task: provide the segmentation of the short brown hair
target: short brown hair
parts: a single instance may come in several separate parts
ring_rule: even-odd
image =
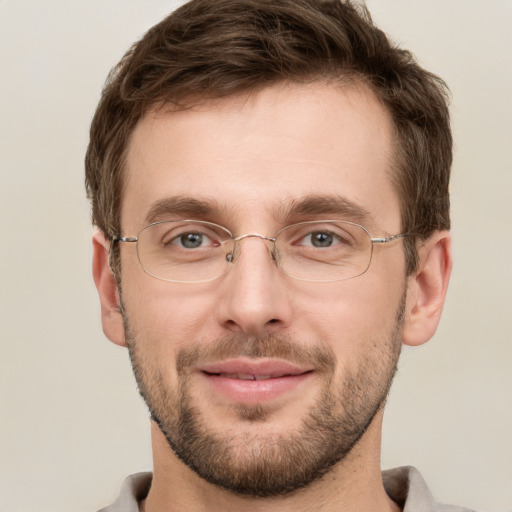
[[[92,202],[92,222],[111,237],[119,234],[124,159],[131,134],[136,124],[147,111],[160,105],[173,104],[180,108],[205,99],[216,98],[253,90],[282,81],[298,82],[327,79],[350,79],[369,86],[390,113],[395,127],[395,171],[393,179],[401,201],[402,231],[418,234],[419,238],[428,238],[434,231],[449,228],[449,177],[452,158],[452,143],[447,102],[447,87],[441,79],[420,67],[409,52],[392,45],[384,33],[374,25],[366,8],[341,0],[192,0],[151,28],[139,42],[135,43],[109,75],[91,126],[90,141],[85,160],[87,193]],[[407,273],[413,272],[418,262],[414,236],[405,239]]]

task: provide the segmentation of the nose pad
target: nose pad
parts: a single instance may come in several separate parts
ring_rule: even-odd
[[[274,262],[279,266],[279,256],[276,247],[275,243],[275,239],[262,235],[255,233],[253,234],[246,234],[234,239],[233,240],[234,245],[231,251],[226,254],[225,258],[227,263],[234,263],[238,257],[240,253],[240,242],[247,238],[259,238],[266,242],[270,244],[268,247],[268,252],[271,259]]]
[[[280,269],[280,256],[277,250],[276,246],[275,241],[271,243],[271,247],[269,249],[269,253],[272,260]]]
[[[234,264],[238,258],[240,251],[239,245],[239,241],[235,239],[234,238],[233,243],[233,244],[230,251],[225,255],[226,262],[229,263]]]

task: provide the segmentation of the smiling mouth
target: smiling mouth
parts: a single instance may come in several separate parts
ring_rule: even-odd
[[[273,379],[290,377],[294,377],[312,372],[311,371],[301,372],[303,373],[291,374],[269,375],[252,374],[242,373],[214,373],[205,371],[204,373],[209,376],[226,378],[227,379],[243,380],[248,381],[256,381]]]
[[[203,382],[215,393],[214,397],[221,397],[229,403],[236,403],[248,405],[255,405],[264,403],[296,393],[301,389],[305,392],[304,383],[314,376],[316,368],[309,365],[296,364],[290,361],[268,358],[255,359],[242,356],[210,363],[205,363],[196,369],[203,378]]]
[[[247,361],[243,359],[218,363],[206,366],[200,369],[199,374],[203,376],[207,384],[215,393],[215,397],[222,397],[230,403],[244,404],[249,406],[267,403],[276,399],[285,397],[291,393],[298,393],[301,388],[305,393],[304,383],[310,379],[315,373],[314,369],[301,367],[285,362],[268,361],[262,362]]]
[[[245,357],[240,357],[201,365],[196,369],[209,376],[218,376],[230,379],[247,380],[266,380],[275,378],[292,377],[300,375],[315,370],[310,366],[301,366],[288,361],[266,358],[262,358],[257,360]]]

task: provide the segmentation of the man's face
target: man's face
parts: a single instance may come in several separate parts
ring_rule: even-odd
[[[121,244],[122,301],[126,339],[141,392],[167,441],[179,458],[206,480],[240,493],[263,496],[288,492],[316,480],[349,454],[359,439],[364,452],[364,434],[386,398],[399,355],[406,286],[402,241],[374,248],[370,269],[359,277],[340,282],[320,283],[293,280],[282,273],[270,256],[268,242],[254,237],[241,241],[239,255],[226,274],[212,282],[191,284],[163,282],[146,274],[138,263],[135,244]],[[186,111],[150,113],[137,125],[129,146],[121,220],[122,235],[133,236],[152,220],[195,219],[222,224],[236,236],[253,232],[271,236],[290,223],[326,219],[362,222],[373,237],[400,233],[399,201],[390,181],[393,168],[391,121],[381,104],[366,90],[317,83],[309,85],[274,86],[248,96],[211,101]]]

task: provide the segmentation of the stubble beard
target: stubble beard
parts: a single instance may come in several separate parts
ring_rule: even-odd
[[[286,337],[274,334],[249,339],[242,336],[226,337],[205,349],[200,342],[178,353],[176,368],[179,384],[175,389],[169,389],[162,372],[141,353],[140,346],[144,344],[131,329],[126,315],[124,315],[126,336],[132,365],[140,393],[148,407],[152,418],[157,424],[176,456],[206,481],[240,495],[256,497],[268,497],[289,494],[318,480],[347,457],[366,431],[385,402],[395,373],[400,353],[405,300],[403,296],[393,328],[381,339],[367,345],[371,348],[353,371],[345,369],[343,380],[333,390],[333,383],[336,361],[331,351],[322,345],[311,349],[300,345]],[[279,357],[297,363],[308,362],[316,367],[323,383],[316,405],[307,413],[296,431],[279,433],[263,433],[259,426],[270,420],[272,409],[264,405],[232,407],[235,418],[246,425],[254,422],[253,428],[240,433],[219,432],[209,426],[196,406],[191,392],[189,368],[200,359],[213,356],[219,359],[238,356],[257,357]]]

